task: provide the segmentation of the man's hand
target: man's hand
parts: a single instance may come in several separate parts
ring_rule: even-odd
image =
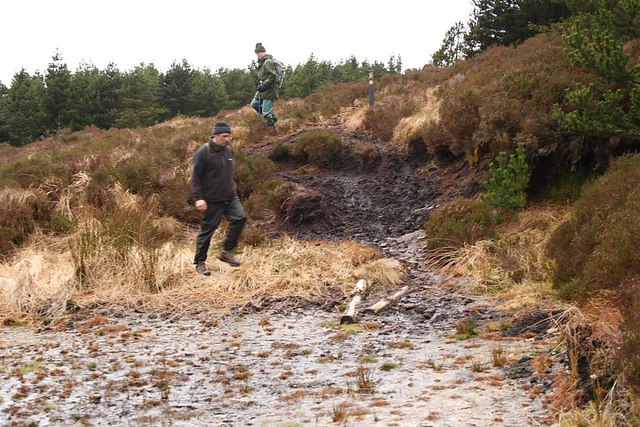
[[[269,88],[270,85],[268,80],[261,82],[257,85],[257,91],[262,92]]]
[[[204,200],[199,200],[195,202],[195,206],[196,210],[201,211],[206,211],[208,206],[207,207],[207,202]]]

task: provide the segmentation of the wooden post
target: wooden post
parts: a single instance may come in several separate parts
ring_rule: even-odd
[[[369,91],[369,105],[371,109],[374,105],[374,82],[373,71],[369,71],[369,87],[368,85]]]
[[[365,313],[372,313],[376,314],[388,306],[388,305],[397,300],[407,293],[409,292],[409,287],[405,286],[400,290],[390,297],[383,299],[379,301],[375,304],[369,307],[364,310]]]
[[[363,294],[365,293],[368,286],[367,280],[360,279],[356,284],[351,294],[352,299],[347,309],[341,317],[340,320],[340,324],[349,323],[355,323],[357,315],[357,305],[361,302]]]

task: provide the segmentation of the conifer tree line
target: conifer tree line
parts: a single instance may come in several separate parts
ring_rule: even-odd
[[[101,70],[90,64],[81,64],[75,72],[71,71],[60,54],[56,51],[44,74],[36,72],[32,75],[23,69],[15,74],[9,87],[0,82],[0,141],[16,146],[26,145],[43,136],[54,134],[62,129],[79,130],[92,125],[104,129],[148,126],[180,115],[209,117],[224,109],[233,109],[248,104],[254,95],[256,86],[255,60],[245,69],[220,69],[216,72],[193,68],[186,59],[174,62],[166,72],[161,72],[152,64],[141,64],[128,71],[121,71],[114,63]],[[282,98],[305,97],[318,89],[335,83],[365,80],[373,69],[375,77],[402,72],[401,58],[392,56],[387,63],[359,61],[353,56],[336,64],[326,61],[319,61],[312,54],[306,62],[295,67],[288,66],[286,82],[281,91]]]

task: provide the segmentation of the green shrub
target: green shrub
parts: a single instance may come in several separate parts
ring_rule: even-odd
[[[257,190],[260,185],[266,181],[269,176],[275,172],[276,168],[274,163],[267,157],[260,154],[249,156],[242,150],[236,150],[234,153],[235,164],[234,175],[235,180],[238,186],[239,195],[243,198],[249,197],[250,194]]]
[[[285,181],[281,179],[271,179],[264,184],[262,191],[267,194],[269,203],[269,208],[276,212],[279,211],[281,204],[294,193],[296,187],[293,183]]]
[[[72,230],[75,226],[75,222],[68,217],[62,214],[53,214],[50,221],[50,226],[52,230],[61,233],[66,233]]]
[[[563,171],[549,178],[549,183],[545,189],[545,199],[555,203],[563,203],[575,201],[579,198],[583,186],[594,178],[593,172],[589,171]]]
[[[0,165],[0,188],[11,187],[17,187],[18,183],[13,177],[14,163]]]
[[[640,315],[635,314],[635,318],[627,320],[625,326],[627,332],[618,358],[618,362],[620,366],[620,371],[624,372],[629,385],[634,388],[636,392],[640,392],[640,354],[638,350],[640,347]]]
[[[602,289],[618,290],[624,292],[627,285],[640,279],[640,213],[640,154],[621,156],[603,176],[585,186],[581,195],[575,205],[576,214],[574,218],[559,226],[551,237],[547,250],[549,256],[555,260],[557,266],[554,283],[561,294],[569,296],[573,299],[580,300]]]
[[[253,219],[265,219],[269,212],[275,213],[279,213],[282,203],[293,194],[295,188],[295,184],[279,179],[272,179],[267,181],[262,185],[257,188],[257,190],[250,195],[245,204],[248,216]]]
[[[616,355],[616,359],[628,385],[640,392],[640,356],[638,350],[640,343],[640,263],[640,177],[640,154],[619,157],[605,174],[585,186],[575,205],[575,217],[560,225],[550,238],[546,251],[556,263],[554,283],[560,297],[580,303],[585,303],[591,297],[603,291],[613,292],[616,297],[610,300],[617,302],[625,320],[622,345]]]
[[[524,207],[526,200],[526,189],[531,175],[526,158],[526,154],[524,144],[520,142],[517,146],[516,153],[507,156],[506,152],[500,152],[496,159],[497,164],[492,162],[489,166],[489,171],[490,177],[484,184],[488,192],[482,196],[482,199],[488,202],[495,207],[507,210],[511,210]]]
[[[124,188],[135,194],[143,195],[148,194],[149,190],[156,187],[156,183],[152,175],[152,166],[153,162],[147,157],[133,156],[119,163],[114,169],[112,173]]]
[[[288,153],[288,156],[299,162],[304,163],[308,163],[309,159],[308,153],[305,150],[304,141],[299,139],[294,142],[287,144],[285,147]]]
[[[478,199],[456,198],[434,211],[429,218],[425,226],[429,249],[455,248],[481,240],[495,235],[495,225],[500,222],[502,218],[499,213],[486,202]]]
[[[290,153],[292,157],[299,158],[306,154],[309,162],[314,165],[320,167],[335,167],[341,156],[343,145],[342,140],[340,136],[331,131],[322,129],[312,129],[301,134],[296,142],[290,146]]]
[[[528,146],[537,148],[530,151],[530,165],[537,165],[537,156],[550,160],[554,168],[561,170],[581,162],[593,162],[594,153],[602,150],[602,144],[585,145],[585,150],[576,150],[577,142],[559,126],[552,105],[564,102],[566,89],[572,87],[577,83],[603,85],[594,75],[575,69],[567,59],[562,41],[557,33],[549,32],[531,38],[516,47],[492,47],[465,61],[459,61],[445,70],[448,74],[440,77],[445,80],[438,82],[437,98],[441,101],[438,112],[439,122],[425,122],[419,133],[433,155],[447,151],[456,156],[464,155],[471,164],[486,158],[493,158],[501,151],[512,152],[517,141],[526,141]]]
[[[289,151],[287,146],[285,143],[279,142],[274,146],[269,155],[269,158],[274,161],[281,161],[285,160],[289,158]]]

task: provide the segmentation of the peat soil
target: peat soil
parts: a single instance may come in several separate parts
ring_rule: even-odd
[[[372,163],[346,154],[340,167],[302,173],[296,164],[281,163],[280,177],[299,185],[300,195],[289,200],[281,217],[269,227],[273,233],[288,233],[299,238],[329,240],[356,239],[379,248],[384,255],[402,263],[409,293],[378,314],[361,313],[357,324],[339,325],[338,301],[320,303],[297,298],[265,300],[261,307],[245,307],[220,318],[177,319],[155,313],[128,313],[106,310],[79,317],[72,328],[53,330],[0,326],[0,425],[253,426],[552,426],[553,377],[561,367],[548,357],[559,339],[545,312],[511,322],[513,314],[498,310],[494,300],[467,294],[460,278],[451,277],[427,263],[423,226],[430,212],[452,196],[472,194],[478,190],[477,177],[460,162],[443,163],[429,158],[406,159],[367,134],[345,132],[337,122],[327,127],[340,134],[349,150],[362,143],[375,146],[381,155]],[[457,335],[463,322],[473,322],[482,333],[464,340]],[[259,149],[267,154],[274,144],[294,141],[298,134],[274,137]],[[503,332],[491,332],[487,326],[510,323],[515,326]],[[362,305],[370,305],[386,295],[374,292]]]

